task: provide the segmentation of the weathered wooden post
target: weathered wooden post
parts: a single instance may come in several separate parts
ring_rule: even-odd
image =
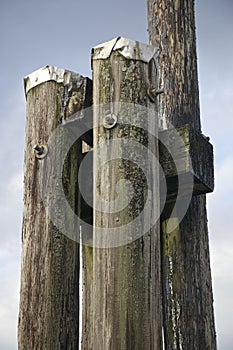
[[[79,349],[79,244],[69,238],[54,225],[42,202],[41,184],[45,185],[48,179],[54,179],[55,186],[57,173],[60,163],[62,139],[53,144],[56,149],[47,149],[47,143],[52,133],[59,125],[68,123],[72,125],[71,119],[75,121],[80,110],[90,105],[92,98],[92,85],[90,80],[72,72],[54,67],[47,66],[25,78],[25,87],[27,99],[27,111],[25,157],[24,194],[24,210],[22,240],[22,263],[18,343],[19,350],[32,349]],[[63,185],[67,199],[75,214],[78,210],[77,176],[79,164],[81,159],[81,140],[78,140],[72,147],[66,158],[63,167]],[[67,221],[67,230],[78,232],[77,222],[71,214]],[[50,156],[53,151],[56,158],[52,165]],[[56,185],[51,192],[51,199],[56,193]],[[62,214],[58,212],[58,217]]]
[[[92,57],[93,77],[94,141],[93,159],[94,165],[94,220],[93,247],[90,265],[93,266],[93,279],[91,287],[91,298],[87,288],[88,300],[90,304],[89,313],[89,326],[84,327],[82,348],[99,350],[108,349],[125,350],[162,349],[162,336],[160,292],[160,242],[159,224],[153,222],[155,216],[159,216],[159,203],[153,199],[159,198],[158,167],[150,160],[150,149],[155,158],[158,158],[157,122],[156,105],[149,98],[148,91],[155,83],[156,74],[154,62],[155,50],[148,46],[128,39],[118,38],[94,48]],[[143,210],[150,195],[149,211],[136,222],[136,218]],[[153,136],[149,135],[148,130]]]
[[[161,283],[163,287],[163,320],[165,349],[216,349],[205,198],[202,194],[213,190],[212,147],[200,131],[200,122],[193,1],[189,0],[168,2],[164,0],[148,1],[148,11],[150,42],[155,48],[128,39],[118,38],[94,48],[92,59],[94,86],[93,100],[94,106],[94,140],[91,133],[83,135],[83,140],[94,146],[91,156],[87,171],[91,171],[93,158],[94,186],[93,211],[81,205],[81,197],[78,186],[78,172],[82,158],[82,139],[76,140],[64,160],[65,131],[53,140],[51,149],[50,136],[59,126],[68,124],[75,134],[80,111],[92,104],[91,80],[71,72],[48,66],[25,78],[27,101],[27,118],[25,160],[25,183],[22,266],[19,325],[19,349],[77,349],[79,345],[79,271],[80,267],[79,244],[70,239],[79,239],[79,222],[76,215],[86,217],[87,223],[94,224],[93,235],[86,237],[82,251],[83,271],[82,350],[133,349],[162,349]],[[189,208],[182,222],[178,211],[173,210],[175,200],[182,202],[186,195],[177,198],[177,177],[183,177],[184,192],[188,190],[186,180],[191,176],[194,181],[193,197]],[[173,148],[170,126],[176,128],[185,145],[181,153],[175,153],[181,166],[178,172],[162,141],[167,139],[168,148]],[[167,202],[161,218],[161,243],[159,220],[160,213],[159,198],[159,167],[155,159],[160,159],[168,187]],[[44,206],[46,189],[54,207],[51,218]],[[73,210],[67,212],[64,221],[61,203],[65,196]],[[62,162],[62,190],[57,184],[57,172],[61,171]],[[164,95],[157,97],[160,86],[164,91]],[[59,225],[53,225],[55,216]],[[155,58],[158,47],[161,51]],[[159,115],[159,134],[157,108]]]
[[[174,216],[169,221],[164,219],[161,226],[162,245],[163,307],[165,342],[166,349],[216,349],[216,340],[214,320],[212,288],[209,255],[209,250],[205,194],[193,197],[188,211],[182,222]],[[159,72],[159,84],[165,93],[159,97],[158,106],[160,129],[167,129],[172,125],[176,128],[188,124],[195,129],[197,133],[201,133],[199,102],[199,95],[197,73],[196,42],[195,33],[194,0],[177,0],[168,2],[164,0],[147,0],[150,44],[160,48],[160,52],[157,61]],[[175,221],[180,224],[168,234],[170,224],[174,226]],[[198,146],[195,150],[192,145],[192,151],[198,161]],[[203,164],[199,163],[199,168]]]

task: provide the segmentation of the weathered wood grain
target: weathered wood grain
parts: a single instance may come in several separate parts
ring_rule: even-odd
[[[117,183],[120,179],[128,179],[134,188],[133,199],[125,209],[109,214],[104,214],[104,208],[98,201],[94,193],[94,205],[100,204],[100,210],[94,210],[94,226],[93,249],[89,247],[90,267],[91,273],[86,281],[92,292],[87,299],[91,306],[89,310],[89,319],[92,325],[87,326],[83,338],[83,349],[104,350],[126,350],[161,349],[162,345],[160,262],[160,243],[159,224],[138,239],[126,245],[116,235],[114,243],[118,243],[118,247],[106,248],[97,248],[104,243],[99,237],[97,227],[106,228],[111,232],[111,227],[118,227],[119,232],[134,235],[139,234],[145,224],[142,219],[141,226],[136,227],[133,222],[129,232],[124,228],[127,222],[131,221],[142,211],[146,194],[145,177],[138,167],[125,160],[128,152],[133,155],[136,151],[130,143],[130,139],[141,143],[152,150],[158,157],[158,145],[154,139],[150,140],[146,131],[148,127],[147,115],[133,113],[133,109],[126,109],[124,104],[138,104],[155,109],[155,105],[150,102],[147,93],[148,87],[154,83],[149,67],[149,63],[124,57],[117,51],[111,50],[109,57],[102,59],[98,57],[98,49],[94,49],[92,64],[93,70],[93,89],[94,121],[101,124],[104,117],[109,113],[114,113],[118,118],[128,111],[132,123],[123,124],[118,121],[114,128],[108,129],[100,125],[94,129],[94,169],[99,169],[102,161],[101,154],[95,151],[95,147],[105,142],[109,156],[115,160],[103,165],[97,182],[99,195],[107,201],[115,199]],[[114,155],[114,147],[110,142],[115,138],[122,142],[121,153],[117,160]],[[151,169],[153,180],[153,195],[158,198],[158,177],[155,169]],[[131,197],[132,193],[126,188],[120,187],[118,194],[123,202]],[[145,130],[131,126],[138,118],[144,118]],[[108,110],[102,104],[120,102]],[[129,146],[127,150],[123,146],[123,138],[129,140]],[[160,206],[153,204],[151,211],[158,211]],[[157,132],[156,117],[155,113],[154,132]],[[148,159],[143,159],[144,163],[149,166]],[[151,220],[150,213],[147,220]],[[157,72],[153,72],[154,78]]]
[[[212,286],[209,256],[209,245],[206,208],[206,199],[204,195],[193,197],[187,214],[176,230],[168,234],[165,228],[169,221],[162,222],[162,250],[163,262],[162,266],[163,284],[163,308],[165,339],[165,347],[170,350],[179,349],[216,349],[216,339],[214,319]],[[148,0],[148,23],[150,43],[159,47],[160,51],[157,62],[159,71],[160,87],[165,89],[165,94],[160,96],[158,103],[160,129],[166,129],[171,125],[178,127],[187,124],[193,125],[194,129],[200,132],[199,91],[198,87],[194,5],[194,0],[177,0],[173,1],[161,0]],[[178,218],[172,218],[171,222]]]
[[[167,189],[166,204],[171,201],[175,201],[178,191],[180,185],[183,194],[186,192],[186,188],[191,179],[192,191],[193,195],[205,194],[214,191],[214,170],[213,147],[207,139],[207,138],[193,128],[188,123],[175,129],[174,128],[165,130],[159,132],[159,160],[166,179]],[[172,150],[172,156],[169,151],[169,150]],[[180,180],[178,184],[178,175]],[[179,169],[176,168],[178,164]]]
[[[52,132],[61,124],[74,117],[75,113],[79,111],[86,106],[90,105],[92,93],[90,80],[79,75],[68,71],[64,71],[67,79],[58,82],[53,79],[31,87],[27,94],[27,109],[24,176],[24,206],[22,240],[22,259],[20,305],[18,333],[18,350],[33,349],[46,349],[50,350],[73,349],[78,349],[79,333],[79,244],[68,238],[53,225],[42,201],[40,186],[41,180],[46,183],[49,177],[56,178],[56,162],[51,166],[49,158],[37,159],[34,154],[33,145],[38,144],[46,144]],[[63,171],[63,183],[66,196],[73,210],[77,213],[78,209],[77,177],[79,164],[81,156],[81,144],[79,139],[72,147],[65,161]],[[78,230],[72,217],[66,230]],[[50,70],[56,71],[56,67],[44,67],[43,74]],[[56,146],[58,163],[60,154],[59,149],[59,140]],[[37,72],[39,77],[41,72]],[[26,78],[26,83],[30,77]],[[38,76],[34,81],[38,81]]]

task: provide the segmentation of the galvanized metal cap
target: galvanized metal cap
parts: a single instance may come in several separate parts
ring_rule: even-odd
[[[31,89],[38,85],[48,81],[54,81],[58,83],[62,83],[64,86],[70,84],[71,80],[75,80],[77,81],[83,77],[77,73],[75,73],[65,69],[47,65],[35,71],[28,75],[24,78],[24,87],[26,96]]]
[[[158,52],[159,48],[145,44],[134,40],[121,37],[117,37],[107,42],[101,44],[97,46],[92,49],[92,60],[108,59],[113,51],[118,51],[121,55],[127,59],[143,61],[143,62],[148,63],[153,59]]]

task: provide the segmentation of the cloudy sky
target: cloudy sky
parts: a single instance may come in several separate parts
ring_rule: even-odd
[[[2,106],[0,110],[0,127],[2,142],[0,148],[0,158],[2,162],[0,176],[0,350],[17,350],[16,329],[18,308],[21,240],[22,204],[22,182],[25,115],[25,101],[22,77],[47,64],[69,69],[90,77],[90,51],[93,46],[120,35],[144,42],[148,41],[146,27],[146,0],[120,0],[116,1],[106,0],[93,1],[71,0],[37,0],[0,0],[0,30],[1,44],[0,65],[1,69],[0,92]],[[233,44],[233,0],[196,0],[196,10],[200,91],[203,132],[210,136],[215,148],[216,189],[214,193],[208,196],[208,204],[211,258],[214,292],[216,321],[219,349],[232,350],[233,338],[232,326],[233,322],[233,272],[233,238],[231,225],[233,224],[233,140],[232,136],[233,126],[233,71],[232,66]]]

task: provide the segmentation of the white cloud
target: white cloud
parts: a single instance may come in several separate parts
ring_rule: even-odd
[[[11,259],[5,260],[5,264],[1,264],[0,273],[1,286],[0,293],[0,348],[6,350],[17,350],[17,322],[18,316],[19,294],[19,272],[20,268],[19,259],[12,254]]]
[[[22,200],[22,172],[17,173],[12,173],[2,181],[1,192],[0,215],[1,228],[0,235],[0,279],[1,283],[0,294],[0,349],[9,350],[17,350],[17,320],[18,316],[19,294],[20,257],[21,226]]]
[[[232,327],[232,319],[233,301],[232,297],[233,283],[232,275],[233,261],[232,249],[233,239],[229,241],[223,240],[223,242],[218,242],[218,245],[213,244],[211,248],[212,264],[213,286],[214,288],[215,310],[217,331],[219,346],[220,349],[232,349],[233,338]]]
[[[0,258],[1,260],[1,255],[4,251],[7,245],[10,251],[13,247],[17,250],[16,245],[18,245],[20,236],[21,228],[22,206],[23,203],[22,198],[22,189],[23,187],[22,172],[17,173],[13,173],[9,178],[4,180],[0,187],[1,192],[0,215],[1,228],[0,235],[1,242],[0,251]]]
[[[232,348],[233,339],[232,326],[233,318],[232,320],[233,301],[232,297],[233,283],[232,273],[233,267],[233,256],[232,252],[233,242],[233,181],[233,155],[226,155],[223,159],[218,161],[215,168],[216,176],[216,188],[214,193],[207,196],[208,202],[209,233],[210,237],[210,243],[211,260],[214,294],[215,303],[214,305],[215,309],[217,332],[218,341],[220,349],[229,350]]]
[[[215,172],[215,180],[216,184],[215,188],[214,195],[213,195],[215,203],[219,205],[220,206],[224,205],[225,202],[228,198],[233,200],[232,196],[233,194],[233,154],[225,154],[227,155],[223,155],[223,159],[219,160],[216,161]],[[222,201],[219,203],[220,199]]]
[[[231,135],[233,127],[233,106],[232,102],[233,92],[232,86],[226,86],[224,90],[220,94],[216,88],[214,90],[210,85],[210,81],[207,86],[202,90],[201,104],[202,114],[202,121],[204,133],[210,135],[212,142],[218,146],[230,144],[232,146],[233,143]],[[211,84],[216,86],[217,82],[216,81]]]

